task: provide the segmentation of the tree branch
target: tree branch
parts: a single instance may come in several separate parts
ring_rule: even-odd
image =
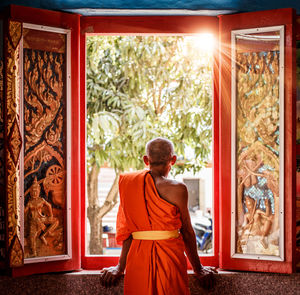
[[[118,187],[119,175],[117,172],[117,174],[109,192],[105,200],[104,204],[100,207],[99,214],[99,218],[103,218],[116,204],[117,203],[118,191]]]

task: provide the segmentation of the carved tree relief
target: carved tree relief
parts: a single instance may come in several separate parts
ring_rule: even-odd
[[[24,50],[23,54],[24,76],[24,192],[24,224],[25,228],[24,235],[24,242],[25,258],[59,255],[66,253],[66,212],[65,208],[66,198],[66,80],[65,76],[66,70],[65,35],[56,33],[28,29],[24,29]]]

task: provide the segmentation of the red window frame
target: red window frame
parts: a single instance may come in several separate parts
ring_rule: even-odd
[[[296,250],[295,267],[297,272],[299,272],[300,270],[300,247],[297,247],[296,245]],[[300,16],[297,16],[296,21],[296,26],[295,24],[296,30],[296,42],[299,42],[300,40]],[[296,177],[296,196],[300,194],[300,184],[297,180],[298,177]],[[296,157],[299,157],[300,155],[300,144],[297,144],[296,147]],[[297,222],[297,216],[295,213],[295,222],[293,223]],[[295,236],[297,233],[297,229],[295,229]],[[296,115],[296,119],[298,116],[298,112]],[[297,209],[297,202],[296,204],[296,211]],[[296,69],[293,70],[296,71]],[[298,174],[297,172],[296,174]],[[297,81],[296,82],[297,84]],[[297,107],[296,108],[297,110]],[[297,244],[297,241],[296,242]]]
[[[86,136],[85,123],[86,118],[85,79],[85,74],[86,58],[85,53],[86,49],[85,41],[87,35],[187,35],[203,33],[213,33],[217,39],[218,33],[218,17],[204,16],[127,16],[119,17],[110,16],[106,17],[81,17],[80,55],[81,80],[80,123],[81,164],[81,220],[83,221],[81,225],[81,260],[83,269],[99,269],[117,264],[119,257],[107,256],[86,256],[85,251],[85,226],[86,212],[85,208],[86,204],[86,192],[85,188],[86,182],[85,176],[86,172],[85,158],[86,146],[85,140]],[[213,75],[214,86],[213,115],[213,162],[214,184],[214,221],[213,225],[214,237],[214,255],[201,257],[202,264],[207,265],[218,266],[219,262],[218,258],[219,254],[219,170],[219,137],[218,88],[219,82],[218,75],[218,58],[216,53],[214,62]]]

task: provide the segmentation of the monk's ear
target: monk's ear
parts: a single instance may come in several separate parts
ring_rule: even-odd
[[[177,157],[176,155],[173,155],[171,159],[171,165],[174,165],[176,163]]]
[[[143,158],[144,163],[148,166],[149,164],[149,159],[147,155],[144,155]]]

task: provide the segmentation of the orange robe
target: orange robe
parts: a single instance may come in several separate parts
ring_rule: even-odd
[[[189,294],[188,283],[186,258],[184,254],[184,243],[181,235],[177,238],[173,238],[166,240],[133,240],[127,258],[124,285],[124,294],[129,295],[184,295]],[[130,237],[131,233],[136,231],[165,230],[169,231],[181,228],[181,222],[179,209],[160,197],[158,193],[153,179],[148,170],[134,172],[121,175],[119,181],[120,203],[117,220],[117,242],[120,243]]]

